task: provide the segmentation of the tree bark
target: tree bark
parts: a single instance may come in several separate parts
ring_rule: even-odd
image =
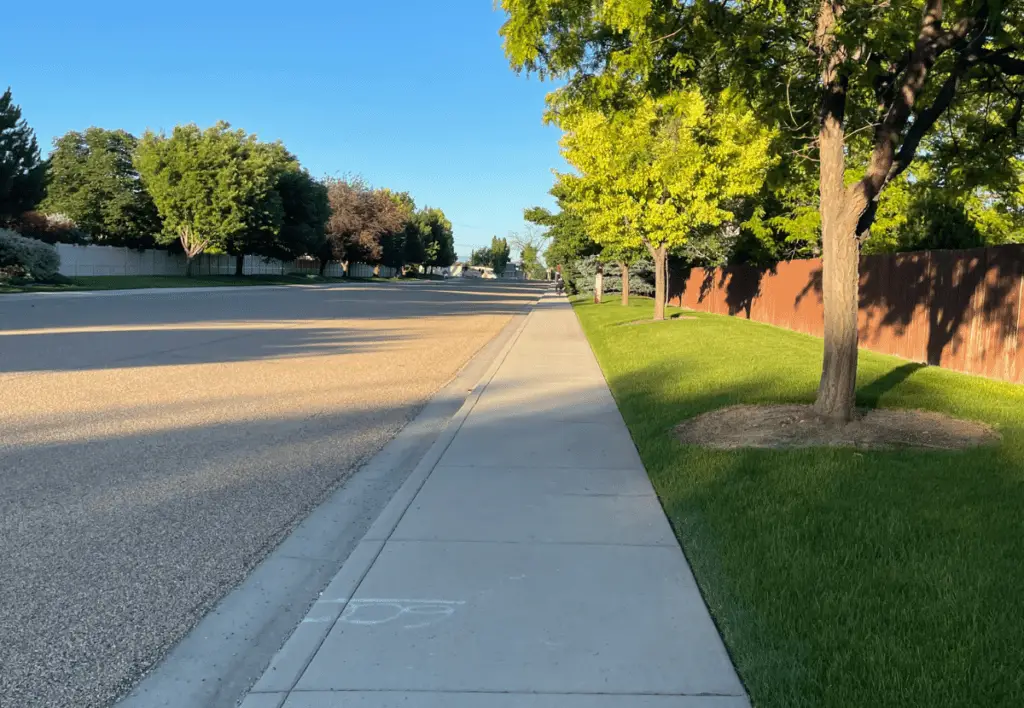
[[[849,421],[854,413],[858,342],[858,295],[859,275],[858,270],[859,250],[856,229],[857,219],[843,218],[842,207],[833,201],[827,201],[823,194],[821,207],[822,217],[822,292],[824,304],[824,353],[821,377],[814,408],[819,415],[840,421]]]
[[[653,320],[662,322],[665,318],[666,284],[666,272],[667,250],[665,246],[659,246],[655,251],[655,266],[656,270],[655,283],[655,298]]]
[[[622,297],[621,304],[624,306],[628,306],[629,302],[629,265],[624,262],[620,263],[622,283]]]
[[[594,300],[595,304],[601,304],[603,297],[603,269],[600,263],[597,266],[597,271],[595,277]]]
[[[665,309],[667,286],[667,246],[663,244],[656,247],[644,238],[644,244],[648,250],[654,263],[655,279],[654,312],[653,319],[662,322],[665,318]]]
[[[822,235],[822,293],[824,309],[824,353],[821,377],[814,407],[819,415],[845,422],[853,417],[857,366],[858,266],[859,249],[856,233],[859,216],[867,205],[862,192],[848,194],[844,184],[845,154],[844,122],[846,101],[846,78],[839,72],[844,59],[841,49],[834,48],[833,34],[842,5],[831,0],[821,0],[815,42],[822,55],[822,82],[824,90],[819,138],[820,164],[820,207]]]
[[[843,0],[821,0],[814,43],[821,59],[822,119],[819,135],[820,163],[820,206],[822,237],[822,291],[824,306],[824,354],[822,374],[814,407],[818,414],[845,422],[853,417],[857,367],[859,262],[859,236],[868,233],[876,213],[878,197],[884,188],[910,164],[926,131],[951,104],[968,66],[966,51],[976,51],[985,36],[987,6],[977,16],[961,19],[948,31],[943,31],[943,0],[925,0],[918,36],[900,81],[886,94],[884,118],[876,127],[871,158],[864,178],[848,187],[844,186],[845,160],[844,124],[847,79],[842,72],[846,56],[834,40],[838,17],[844,12]],[[959,45],[960,56],[929,107],[917,113],[908,131],[906,127],[934,64],[943,53]]]
[[[183,225],[180,229],[179,234],[179,240],[183,248],[186,258],[186,276],[191,277],[193,273],[193,259],[198,255],[204,251],[209,244],[209,239],[202,239],[196,236],[191,227],[187,225]]]
[[[324,277],[326,269],[330,263],[325,259],[320,259],[318,268],[320,277]]]
[[[240,277],[244,275],[244,254],[237,254],[235,257],[235,275]]]

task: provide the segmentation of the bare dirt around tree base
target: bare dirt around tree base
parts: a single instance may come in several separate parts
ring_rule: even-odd
[[[917,448],[922,449],[953,450],[969,448],[996,442],[1000,435],[984,423],[957,419],[935,412],[916,410],[882,409],[858,410],[852,422],[840,424],[817,415],[809,405],[737,405],[702,414],[682,422],[673,431],[682,443],[720,449],[759,448],[783,449],[824,446],[875,449]]]

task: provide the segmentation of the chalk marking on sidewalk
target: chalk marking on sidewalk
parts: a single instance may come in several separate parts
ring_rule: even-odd
[[[374,626],[389,623],[401,618],[415,616],[428,618],[421,621],[403,625],[403,629],[414,629],[429,626],[452,616],[458,606],[464,605],[466,601],[456,600],[372,598],[350,599],[338,621],[353,625]],[[369,608],[388,608],[388,614],[374,618],[371,611],[370,617],[357,617],[360,611]]]

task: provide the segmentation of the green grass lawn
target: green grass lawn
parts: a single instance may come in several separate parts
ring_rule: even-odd
[[[389,282],[401,279],[393,278],[339,278],[321,277],[314,275],[248,275],[240,277],[231,275],[198,275],[193,277],[177,276],[101,276],[69,278],[69,282],[61,284],[7,284],[0,282],[0,293],[33,292],[61,292],[70,291],[186,287],[281,285],[352,282]]]
[[[756,707],[1024,706],[1024,387],[954,373],[862,351],[857,393],[860,405],[927,409],[991,423],[1003,436],[999,445],[965,452],[870,451],[835,449],[715,451],[681,445],[672,439],[671,428],[686,417],[734,403],[811,402],[817,385],[823,345],[819,339],[735,318],[695,313],[694,319],[624,327],[617,323],[651,316],[651,301],[637,299],[632,306],[576,302],[576,310],[704,595]]]

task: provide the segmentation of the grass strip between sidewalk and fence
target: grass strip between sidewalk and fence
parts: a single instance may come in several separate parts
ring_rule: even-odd
[[[811,403],[823,358],[820,339],[736,318],[687,312],[687,318],[627,327],[617,325],[652,315],[651,300],[635,299],[630,306],[575,301],[575,308],[658,494],[755,706],[777,708],[875,706],[1024,706],[1024,388],[861,351],[858,384],[858,405],[925,409],[989,423],[1003,436],[999,444],[961,452],[822,448],[719,451],[679,444],[671,433],[677,423],[696,414],[737,403]]]

